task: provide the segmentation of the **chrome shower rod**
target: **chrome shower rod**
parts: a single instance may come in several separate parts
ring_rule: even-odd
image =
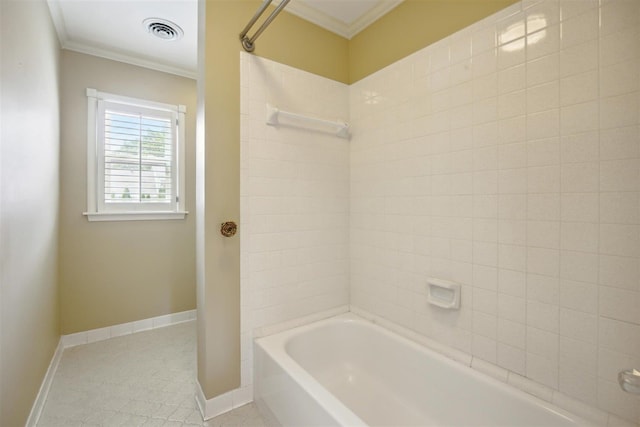
[[[269,25],[286,6],[290,0],[282,0],[276,8],[266,19],[254,34],[250,37],[248,36],[248,32],[272,2],[272,0],[264,0],[262,4],[248,23],[240,34],[240,38],[243,48],[248,52],[253,52],[255,48],[255,41]]]

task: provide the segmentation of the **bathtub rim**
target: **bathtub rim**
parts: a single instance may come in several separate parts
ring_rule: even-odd
[[[347,312],[275,333],[254,339],[254,346],[260,346],[287,375],[313,398],[321,407],[335,418],[341,425],[350,426],[369,426],[365,422],[321,384],[288,354],[286,348],[288,341],[298,335],[330,325],[335,324],[356,323],[380,333],[392,340],[408,345],[413,350],[425,353],[436,360],[488,384],[496,386],[500,390],[513,394],[522,399],[573,421],[578,425],[586,427],[599,427],[594,422],[587,419],[510,384],[493,377],[486,373],[478,370],[460,360],[431,347],[427,343],[417,341],[353,312]]]
[[[289,339],[304,332],[323,327],[325,325],[335,323],[342,323],[346,321],[357,320],[361,317],[348,312],[334,316],[258,338],[254,339],[254,345],[259,347],[272,358],[274,363],[278,365],[292,380],[314,399],[317,404],[341,425],[345,426],[368,427],[368,425],[342,402],[323,386],[306,370],[295,361],[286,351],[286,344]],[[254,386],[259,381],[254,380]],[[258,353],[254,351],[254,357]]]

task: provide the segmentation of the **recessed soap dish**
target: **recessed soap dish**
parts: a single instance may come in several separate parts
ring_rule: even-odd
[[[428,302],[431,304],[444,309],[459,309],[460,305],[460,291],[461,289],[460,284],[435,278],[428,278],[427,294]]]

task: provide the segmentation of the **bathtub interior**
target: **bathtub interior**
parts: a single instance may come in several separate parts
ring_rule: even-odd
[[[274,402],[273,394],[281,401],[288,399],[284,391],[292,385],[301,387],[290,398],[299,399],[306,394],[319,400],[318,404],[328,416],[324,425],[346,425],[338,418],[336,424],[327,420],[336,418],[331,415],[332,408],[338,408],[338,412],[352,412],[355,420],[362,420],[363,425],[396,426],[574,426],[588,424],[565,412],[410,341],[398,336],[353,315],[348,314],[256,341],[256,358],[263,366],[255,368],[263,388],[255,393],[261,400],[267,390],[273,390],[273,384],[265,386],[265,379],[282,383],[276,387],[281,393],[273,393],[266,405],[279,411],[280,402]],[[318,419],[314,416],[291,423],[291,419],[286,413],[280,422],[284,425],[307,425]],[[330,397],[323,402],[324,397],[313,390],[327,391]]]

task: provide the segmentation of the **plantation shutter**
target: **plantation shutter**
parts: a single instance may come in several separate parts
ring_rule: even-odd
[[[174,112],[103,101],[99,107],[100,122],[98,132],[102,132],[102,136],[103,146],[98,148],[100,171],[99,202],[109,209],[135,210],[152,208],[156,209],[173,210],[176,202],[176,186],[175,177],[176,157],[175,128],[176,118]]]

